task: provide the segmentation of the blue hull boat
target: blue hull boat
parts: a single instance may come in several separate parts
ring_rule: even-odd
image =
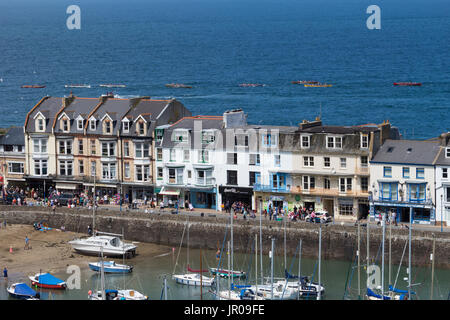
[[[113,261],[106,261],[104,262],[103,263],[103,269],[105,273],[131,273],[133,268],[133,266],[124,265],[120,264],[117,264]],[[101,262],[92,262],[94,263],[89,263],[89,268],[94,271],[97,272],[101,272]]]

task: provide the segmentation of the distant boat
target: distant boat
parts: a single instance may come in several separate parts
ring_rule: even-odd
[[[49,273],[39,273],[32,276],[28,276],[31,281],[32,286],[35,286],[43,288],[52,289],[66,289],[67,285],[64,281],[55,277]]]
[[[253,83],[243,83],[238,85],[241,87],[260,87],[265,86],[265,84]]]
[[[304,87],[332,87],[332,85],[330,84],[323,84],[317,83],[319,84],[304,84]]]
[[[7,288],[7,291],[11,297],[17,298],[20,299],[30,299],[34,300],[35,299],[39,299],[40,295],[26,284],[24,283],[14,283]]]
[[[164,85],[167,87],[174,88],[192,88],[192,86],[183,84],[175,83],[172,83]]]
[[[101,84],[98,86],[103,87],[118,87],[123,88],[127,86],[123,84]]]
[[[317,81],[312,81],[308,80],[308,81],[303,80],[300,80],[296,81],[291,81],[292,84],[319,84],[319,82]]]
[[[47,86],[43,85],[22,85],[21,88],[44,88]]]
[[[68,84],[70,85],[65,85],[66,88],[91,88],[91,85],[83,84]]]
[[[423,83],[413,82],[394,82],[393,85],[396,86],[421,86],[422,84]]]
[[[103,268],[105,273],[131,273],[134,266],[130,266],[121,264],[117,264],[113,261],[104,261],[103,264]],[[99,272],[101,271],[101,262],[91,262],[93,263],[89,263],[89,268],[94,271]]]

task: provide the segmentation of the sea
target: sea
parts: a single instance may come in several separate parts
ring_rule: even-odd
[[[445,0],[214,0],[0,0],[0,127],[22,126],[28,111],[45,95],[63,97],[71,93],[81,97],[97,97],[111,90],[119,97],[149,96],[156,98],[176,98],[195,114],[221,115],[226,110],[241,108],[248,114],[248,122],[253,124],[298,125],[303,119],[312,120],[319,116],[325,125],[355,125],[390,121],[407,139],[429,139],[449,131],[450,85],[450,1]],[[294,80],[312,80],[333,85],[326,88],[312,88],[291,84]],[[368,25],[374,12],[367,9],[372,5],[378,5],[380,29],[369,29]],[[422,82],[421,87],[396,87],[393,82]],[[194,88],[166,88],[166,83],[185,83]],[[102,83],[126,84],[125,88],[99,88]],[[65,84],[89,84],[92,88],[66,88]],[[46,85],[41,89],[21,89],[21,85]],[[262,87],[239,87],[240,83],[261,83]],[[79,21],[79,29],[69,29],[68,23]],[[74,4],[78,11],[71,11]]]
[[[194,269],[207,270],[212,267],[228,268],[228,259],[225,252],[218,261],[215,250],[204,250],[154,245],[156,253],[151,256],[139,254],[139,245],[138,243],[137,256],[131,259],[116,259],[106,258],[107,261],[113,260],[120,264],[133,265],[133,271],[128,274],[105,274],[105,289],[132,289],[148,297],[149,300],[185,300],[216,300],[215,296],[212,292],[216,287],[195,287],[176,283],[172,276],[189,273],[186,268],[188,264]],[[244,271],[248,276],[244,279],[237,279],[231,282],[235,285],[254,285],[255,281],[269,285],[273,274],[274,281],[283,279],[285,268],[291,275],[298,275],[299,265],[302,276],[306,276],[313,282],[319,282],[319,260],[303,257],[298,246],[294,256],[288,256],[284,260],[282,243],[275,245],[275,252],[272,270],[272,261],[266,253],[262,257],[263,273],[261,277],[260,255],[255,256],[254,246],[248,245],[245,253],[234,253],[233,270]],[[320,283],[326,288],[321,300],[366,300],[367,276],[366,260],[360,260],[360,272],[358,278],[358,267],[355,250],[353,261],[321,259],[320,268]],[[80,266],[79,281],[74,281],[74,270],[72,264],[65,272],[51,273],[57,277],[70,283],[71,289],[57,290],[32,288],[40,294],[41,300],[87,300],[89,291],[97,292],[102,289],[100,273],[88,269],[87,262]],[[432,276],[431,262],[429,266],[419,267],[413,266],[411,276],[412,300],[448,300],[450,293],[450,269],[435,268],[433,285],[431,280]],[[408,290],[407,253],[401,265],[392,265],[389,269],[388,254],[386,250],[385,269],[385,293],[387,293],[389,283],[399,290]],[[0,278],[0,300],[18,300],[9,296],[6,290],[9,284],[17,282],[24,282],[31,285],[28,275],[10,270],[8,282]],[[370,265],[375,265],[382,269],[381,251],[371,253]],[[227,290],[231,287],[228,279],[220,278],[219,291]],[[368,285],[376,287],[376,280],[371,278]],[[305,297],[300,300],[316,300],[316,297]],[[429,259],[429,254],[424,254],[420,259]],[[255,257],[259,264],[255,270]],[[207,271],[203,276],[212,277]],[[433,287],[433,295],[430,294]]]

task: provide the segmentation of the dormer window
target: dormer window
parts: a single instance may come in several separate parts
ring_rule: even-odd
[[[44,119],[40,118],[41,119],[37,119],[37,127],[38,131],[43,131],[45,130],[44,123]]]
[[[90,130],[95,131],[96,129],[96,121],[95,119],[91,119],[89,123],[90,123]]]
[[[368,134],[362,134],[361,137],[361,148],[364,149],[368,149],[369,145],[369,138]]]
[[[188,141],[188,131],[184,130],[175,130],[172,137],[172,141],[177,142],[184,142]]]
[[[446,158],[450,158],[450,148],[446,148],[445,151],[445,156]]]
[[[123,132],[124,132],[128,133],[129,131],[129,123],[128,121],[124,121],[123,124]]]
[[[327,136],[327,148],[330,149],[342,149],[342,137],[338,136]]]
[[[144,135],[145,133],[145,126],[143,121],[139,121],[138,124],[138,131],[139,135]]]
[[[104,130],[106,134],[110,134],[111,132],[111,122],[107,120],[104,123]]]
[[[69,128],[68,119],[62,119],[61,126],[62,131],[67,132],[69,131]]]
[[[79,130],[83,130],[83,121],[82,119],[78,119],[77,122],[77,129]]]

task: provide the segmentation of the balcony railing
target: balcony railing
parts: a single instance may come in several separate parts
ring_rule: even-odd
[[[264,185],[256,183],[253,185],[254,191],[267,192],[281,192],[285,193],[290,192],[290,186],[289,189],[286,185],[282,186],[275,187],[271,185]]]

